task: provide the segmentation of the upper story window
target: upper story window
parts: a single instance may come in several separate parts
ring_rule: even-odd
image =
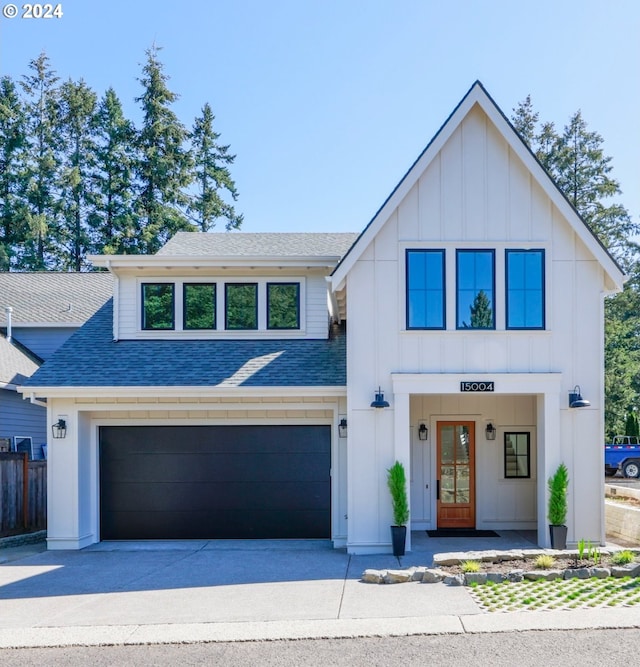
[[[505,250],[506,270],[506,328],[511,329],[544,329],[545,325],[544,260],[544,250]]]
[[[466,250],[457,250],[457,304],[456,325],[457,329],[495,329],[495,254],[494,250]]]
[[[173,283],[142,283],[142,329],[147,330],[173,330],[175,325],[174,316],[174,287]]]
[[[229,330],[254,330],[258,328],[258,287],[257,283],[225,283],[225,328]]]
[[[445,255],[444,250],[406,250],[406,281],[407,285],[406,296],[407,302],[406,307],[407,329],[445,329]]]
[[[212,330],[216,328],[216,287],[215,283],[184,283],[183,288],[183,328],[186,330]]]
[[[300,287],[299,283],[267,283],[267,329],[300,329]]]

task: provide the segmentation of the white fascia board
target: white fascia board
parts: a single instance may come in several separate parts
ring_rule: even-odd
[[[237,268],[248,267],[287,267],[334,268],[341,258],[335,255],[319,256],[224,256],[156,255],[152,256],[130,255],[92,255],[88,257],[94,266],[108,268],[113,274],[122,269],[126,270],[193,268],[197,267],[208,268],[232,267]]]
[[[487,94],[480,83],[476,83],[454,111],[412,166],[345,256],[331,276],[333,289],[337,290],[344,284],[346,276],[389,217],[409,192],[475,104],[479,105],[493,123],[509,146],[523,162],[536,181],[569,223],[579,237],[602,266],[614,285],[620,290],[627,278],[609,254],[599,242],[579,216],[523,142],[517,135],[495,103]]]
[[[27,328],[31,329],[72,328],[78,328],[83,325],[90,316],[85,319],[74,322],[39,321],[37,322],[16,322],[14,318],[12,325],[12,329],[18,329]]]
[[[39,397],[58,398],[92,397],[145,398],[176,396],[183,398],[196,398],[200,397],[215,398],[245,398],[277,396],[282,397],[318,397],[333,396],[337,397],[346,396],[347,391],[346,386],[325,386],[311,387],[307,386],[263,387],[229,387],[221,388],[214,386],[195,387],[191,386],[135,387],[110,387],[104,386],[96,387],[92,386],[82,387],[31,387],[17,388],[23,394],[29,393]]]

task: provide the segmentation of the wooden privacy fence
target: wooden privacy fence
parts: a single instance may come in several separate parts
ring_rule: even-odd
[[[0,537],[46,529],[46,493],[47,461],[28,461],[28,453],[11,453],[0,453]]]

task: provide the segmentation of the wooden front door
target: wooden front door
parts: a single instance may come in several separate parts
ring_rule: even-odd
[[[437,527],[442,528],[475,528],[475,422],[437,422]]]

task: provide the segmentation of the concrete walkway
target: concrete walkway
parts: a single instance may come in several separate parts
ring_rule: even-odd
[[[514,630],[640,627],[640,611],[636,608],[491,614],[480,611],[465,588],[415,583],[379,586],[361,583],[360,576],[366,568],[385,569],[399,566],[391,555],[349,556],[342,550],[334,550],[328,541],[191,541],[187,542],[138,542],[102,543],[80,551],[24,553],[13,559],[10,549],[0,551],[0,558],[8,559],[0,568],[0,648],[84,645],[254,640],[510,631]],[[403,559],[402,566],[429,565],[435,552],[532,547],[527,535],[505,532],[499,538],[446,540],[429,538],[423,533],[413,533],[413,551]]]

